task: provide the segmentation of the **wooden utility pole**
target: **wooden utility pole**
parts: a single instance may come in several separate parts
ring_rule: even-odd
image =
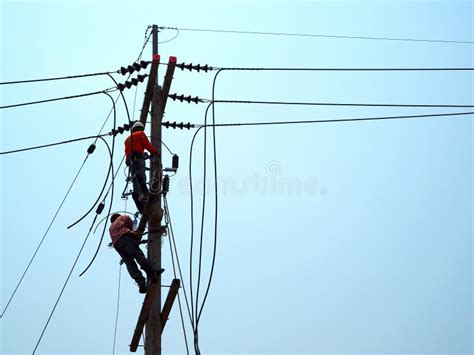
[[[148,258],[155,270],[161,270],[161,241],[163,230],[161,224],[163,213],[161,205],[161,189],[162,185],[161,176],[162,167],[161,148],[162,123],[167,97],[169,92],[176,64],[176,57],[170,56],[162,88],[157,84],[158,80],[157,70],[160,58],[158,54],[158,28],[155,24],[152,30],[153,52],[153,61],[143,103],[140,120],[145,126],[151,102],[151,133],[150,138],[151,144],[158,150],[158,158],[152,159],[150,167],[150,184],[148,200],[144,208],[137,232],[142,234],[148,223]],[[163,312],[161,310],[161,275],[158,275],[158,283],[149,283],[148,288],[131,342],[129,351],[136,352],[145,322],[145,355],[161,355],[161,334],[180,284],[180,280],[173,280]]]
[[[153,96],[151,104],[152,115],[151,126],[151,144],[158,150],[158,158],[151,160],[150,178],[151,184],[150,188],[151,192],[161,191],[161,157],[162,151],[161,146],[162,123],[163,110],[162,99],[163,99],[161,87],[158,84],[158,75],[153,85],[154,85]],[[145,330],[145,355],[161,355],[161,273],[158,277],[158,288],[150,310]],[[153,208],[148,219],[148,258],[151,262],[155,270],[161,270],[161,220],[162,216],[161,201],[161,194],[155,197]],[[152,32],[153,55],[158,55],[158,30],[157,25],[153,25]]]

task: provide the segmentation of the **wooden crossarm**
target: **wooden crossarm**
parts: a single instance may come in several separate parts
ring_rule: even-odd
[[[173,279],[164,305],[161,314],[161,322],[162,326],[161,333],[163,333],[164,328],[168,319],[172,306],[177,295],[180,287],[180,280],[178,279]]]
[[[136,352],[145,323],[147,322],[149,313],[156,293],[158,289],[158,283],[150,283],[146,294],[144,300],[142,307],[134,332],[130,346],[130,352]]]
[[[157,75],[158,68],[160,60],[160,57],[157,53],[153,58],[152,64],[149,75],[143,103],[141,112],[140,117],[140,122],[146,127],[146,123],[148,114],[151,101],[153,97],[154,87]]]

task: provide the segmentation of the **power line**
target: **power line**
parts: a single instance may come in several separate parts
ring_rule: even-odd
[[[179,34],[179,29],[175,29],[177,32],[174,37],[173,37],[170,39],[164,41],[158,42],[158,44],[162,44],[167,43],[172,41],[178,37],[180,33]]]
[[[33,355],[35,353],[40,343],[50,321],[60,300],[74,269],[86,243],[95,223],[100,212],[97,212],[81,247],[73,264],[59,295],[44,327],[33,351]],[[110,214],[113,202],[114,181],[112,178],[112,192],[110,200],[110,204],[108,214]],[[115,135],[112,142],[111,157],[111,164],[113,164],[113,158],[115,139]],[[94,260],[97,254],[98,250],[97,250],[91,262],[90,263],[81,275],[88,269]],[[114,130],[116,126],[115,104],[114,105]],[[101,237],[100,242],[101,243],[105,231],[106,223]],[[108,192],[107,193],[102,201],[105,202]],[[113,102],[114,102],[113,98],[108,94],[107,94]]]
[[[12,154],[15,153],[33,150],[45,148],[60,145],[67,144],[75,142],[84,140],[100,138],[101,137],[109,135],[107,134],[102,134],[104,135],[94,136],[90,136],[73,139],[59,142],[29,147],[23,148],[7,151],[0,152],[0,155]]]
[[[4,315],[16,293],[24,278],[30,267],[38,252],[50,230],[50,229],[59,213],[68,196],[81,172],[89,156],[89,153],[84,160],[75,176],[64,197],[54,215],[35,251],[29,261],[21,277],[9,299],[5,307],[0,316],[2,319]]]
[[[168,224],[169,224],[170,236],[170,249],[174,248],[174,252],[176,256],[176,263],[178,267],[178,271],[180,276],[182,280],[184,280],[183,276],[180,262],[175,239],[174,234],[169,208],[168,202],[166,196],[164,196],[164,207]],[[183,281],[182,289],[183,287],[183,292],[185,297],[186,305],[188,310],[188,314],[191,321],[191,314],[188,300],[187,295],[186,288]],[[175,273],[174,263],[173,264],[173,269]],[[172,260],[174,260],[173,255],[172,256]],[[172,243],[173,248],[171,246],[171,241]]]
[[[221,70],[232,71],[309,71],[332,72],[405,72],[403,71],[412,72],[426,72],[431,71],[436,72],[455,71],[474,71],[474,67],[405,67],[407,68],[399,67],[371,67],[367,68],[361,67],[225,67],[207,66],[207,70],[212,71],[216,70],[221,71]],[[169,63],[160,63],[159,65],[167,66]],[[190,66],[188,70],[198,70]]]
[[[196,296],[195,317],[194,315],[195,323],[195,345],[199,354],[198,333],[198,320],[199,296],[201,279],[202,263],[203,240],[204,238],[205,211],[206,205],[206,189],[207,167],[207,129],[205,125],[204,127],[203,157],[203,180],[202,187],[203,185],[202,198],[201,220],[200,237],[199,249],[198,270],[198,275],[196,291]],[[208,123],[207,122],[207,115],[210,104],[207,108],[205,113],[205,117],[204,124]],[[193,137],[193,141],[199,131],[198,129]]]
[[[66,287],[75,267],[80,256],[87,241],[91,231],[96,221],[98,214],[96,214],[87,234],[81,247],[72,266],[68,275],[64,283],[56,301],[44,326],[41,333],[39,338],[32,353],[35,354],[38,347],[43,337],[46,330],[59,302]],[[110,203],[112,204],[112,198]]]
[[[416,108],[414,107],[423,108],[473,108],[474,105],[456,104],[398,104],[376,103],[342,103],[320,102],[304,102],[282,101],[266,101],[244,100],[205,100],[204,102],[224,103],[237,104],[257,104],[280,105],[290,105],[313,106],[336,106],[359,107],[397,107]]]
[[[101,138],[107,146],[109,151],[111,160],[110,161],[109,167],[104,184],[95,202],[83,216],[67,227],[69,229],[80,222],[82,220],[92,211],[94,207],[100,199],[105,189],[109,176],[112,171],[113,174],[113,152],[105,141],[101,136]],[[113,138],[113,148],[115,144],[115,140],[116,136],[113,133],[115,131],[116,121],[116,100],[113,99],[109,93],[103,92],[112,100],[112,107],[114,114],[114,126],[112,132]],[[121,96],[123,100],[127,115],[129,125],[131,125],[130,116],[127,103],[124,96],[121,90],[119,96]],[[117,86],[118,84],[112,76],[108,75],[114,82]]]
[[[248,126],[278,125],[306,124],[328,123],[347,122],[365,121],[388,120],[404,119],[415,118],[427,118],[444,117],[453,116],[474,115],[474,110],[469,112],[441,113],[432,114],[412,115],[388,116],[371,117],[349,118],[332,119],[312,120],[279,121],[259,122],[245,122],[233,123],[211,124],[206,125],[206,127],[225,127]],[[196,127],[200,128],[204,127],[204,125],[196,125]]]
[[[115,174],[112,178],[111,184],[101,203],[105,204],[105,200],[106,200],[109,193],[111,191],[111,199],[109,208],[107,216],[108,214],[109,216],[112,208],[115,182]],[[90,267],[94,261],[100,249],[101,244],[106,230],[107,223],[105,223],[98,246],[94,255],[90,262],[84,270],[79,276],[82,276]],[[112,143],[112,147],[109,151],[110,155],[110,161],[109,172],[114,170],[113,165],[113,161],[115,149],[115,142],[116,136],[113,136]],[[116,117],[116,113],[115,102],[111,96],[107,94],[113,103],[114,108],[114,117],[113,128],[115,131],[117,121]],[[105,188],[108,178],[109,174],[107,174],[106,182],[104,184],[103,188]],[[120,169],[121,163],[117,170],[117,174]],[[102,189],[101,195],[103,191]],[[110,189],[111,186],[111,190]]]
[[[162,26],[158,29],[169,29],[181,31],[196,32],[221,33],[230,34],[256,35],[279,36],[296,37],[319,38],[349,39],[368,40],[396,41],[409,42],[447,43],[458,44],[474,44],[474,41],[447,40],[437,39],[404,38],[392,37],[359,36],[343,35],[316,34],[300,33],[276,32],[250,31],[229,30],[221,29],[184,28],[169,27]]]
[[[205,293],[199,312],[197,313],[196,326],[196,337],[198,337],[198,329],[199,321],[207,299],[212,281],[213,277],[216,259],[217,251],[218,227],[218,209],[217,170],[217,155],[216,136],[215,129],[216,125],[215,120],[215,106],[216,105],[212,104],[212,112],[213,144],[213,152],[214,174],[214,205],[215,209],[214,218],[214,234],[213,253],[209,278]],[[216,82],[218,75],[220,72],[219,70],[214,77],[212,89],[212,97],[213,103],[215,100],[215,90]],[[207,110],[206,113],[207,116]]]
[[[0,106],[0,109],[5,109],[24,106],[38,104],[57,101],[71,99],[89,96],[106,93],[106,91],[102,90],[104,91],[100,91],[82,94],[69,96],[62,97],[56,98],[37,101],[34,101],[22,103],[3,106]]]
[[[118,281],[117,300],[117,304],[115,320],[114,332],[113,345],[113,354],[115,354],[116,338],[118,322],[120,305],[120,299],[121,279],[121,268],[122,264],[120,262],[119,264],[119,272]]]
[[[63,80],[80,78],[96,76],[104,75],[108,75],[112,74],[119,73],[119,71],[111,71],[107,72],[103,72],[88,74],[77,75],[67,76],[58,77],[46,78],[39,79],[21,80],[16,81],[0,82],[0,85],[23,84],[26,83],[43,82],[50,81]]]
[[[325,72],[340,71],[344,72],[346,71],[373,72],[390,72],[413,71],[419,71],[423,72],[430,71],[474,71],[474,67],[417,67],[397,68],[393,67],[381,68],[383,67],[376,68],[372,68],[352,67],[350,68],[336,67],[266,67],[212,67],[211,71],[212,70],[244,71],[318,71]]]
[[[110,147],[103,137],[99,137],[104,143],[107,147],[109,153],[110,159],[109,168],[108,166],[106,177],[101,190],[97,198],[93,204],[91,206],[88,211],[87,211],[78,219],[67,227],[67,229],[69,229],[76,225],[84,219],[92,211],[99,201],[106,187],[109,177],[112,172],[113,175],[113,156],[112,151]],[[115,138],[114,136],[113,141]]]
[[[160,140],[161,144],[163,144],[168,151],[171,155],[175,155],[175,153],[173,153],[163,140],[162,140],[157,136],[155,136],[151,135],[150,138],[158,138]]]
[[[170,232],[169,239],[168,237],[169,243],[171,256],[173,268],[174,277],[176,278],[177,276],[175,262],[174,253],[176,254],[176,259],[180,275],[183,281],[180,264],[173,231],[171,222],[171,218],[169,213],[169,209],[167,201],[166,196],[164,196],[164,200],[165,218],[167,224],[169,223],[170,229],[169,227]],[[189,350],[187,336],[184,321],[183,313],[181,303],[180,296],[178,292],[178,302],[183,333],[185,344],[186,349],[186,353],[189,354]],[[185,289],[184,286],[184,281],[183,283],[183,292],[185,296],[186,304],[190,318],[191,319],[190,311]],[[171,239],[173,239],[173,244],[172,243]],[[173,246],[174,244],[174,251],[173,250]],[[192,328],[193,326],[191,322]]]

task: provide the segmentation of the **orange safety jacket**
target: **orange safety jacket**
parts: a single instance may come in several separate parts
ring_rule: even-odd
[[[154,155],[158,154],[157,150],[152,146],[146,135],[144,131],[136,131],[129,136],[125,141],[125,149],[126,159],[130,158],[131,153],[136,153],[142,155],[145,149]]]

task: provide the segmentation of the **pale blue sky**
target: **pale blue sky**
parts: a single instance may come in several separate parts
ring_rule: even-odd
[[[289,126],[217,129],[218,161],[220,188],[218,251],[213,283],[200,326],[201,351],[206,354],[442,353],[471,354],[473,345],[472,276],[472,116],[416,120]],[[133,61],[141,49],[147,25],[195,28],[473,41],[473,5],[471,1],[272,1],[193,2],[119,1],[1,1],[1,81],[58,76],[114,70]],[[182,32],[174,41],[158,45],[164,63],[171,54],[181,61],[224,67],[473,67],[473,44],[378,41]],[[223,72],[216,83],[216,99],[442,104],[474,104],[473,75],[467,72],[417,73]],[[1,303],[2,310],[85,156],[89,141],[1,157]],[[65,228],[89,208],[101,188],[108,164],[106,149],[100,142],[95,154],[91,156],[4,317],[0,321],[2,354],[31,354],[90,224],[92,216],[70,231]],[[77,278],[95,251],[100,233],[92,235],[37,351],[42,354],[111,354],[115,320],[119,256],[107,247],[107,235],[96,261],[84,277]],[[103,95],[0,111],[1,151],[96,134],[110,109],[110,99]],[[325,108],[217,105],[217,122],[317,119],[460,111],[455,109]],[[194,131],[163,131],[163,139],[180,157],[180,171],[172,178],[169,202],[183,270],[188,283],[190,231],[188,173],[189,146]],[[113,86],[109,78],[94,78],[0,87],[0,105],[85,93]],[[126,354],[143,298],[123,268],[116,354]],[[170,92],[210,98],[213,75],[176,70]],[[163,337],[163,354],[185,352],[178,309],[175,304]],[[168,102],[165,120],[202,123],[206,106]],[[209,194],[204,261],[206,279],[212,251],[212,195]],[[193,175],[197,184],[202,178],[202,138],[196,148]],[[164,284],[171,283],[172,271],[167,244],[163,250]],[[118,174],[114,210],[125,209],[120,194],[124,186],[124,174]],[[118,101],[118,123],[127,122],[123,104]],[[139,114],[144,86],[139,87],[134,117]],[[124,136],[118,136],[115,163],[119,163]],[[175,31],[160,32],[161,42],[174,37]],[[135,91],[125,93],[131,109]],[[201,188],[195,185],[198,204]],[[160,66],[160,82],[166,69]],[[152,55],[148,45],[144,55]],[[126,206],[133,212],[133,201]]]

